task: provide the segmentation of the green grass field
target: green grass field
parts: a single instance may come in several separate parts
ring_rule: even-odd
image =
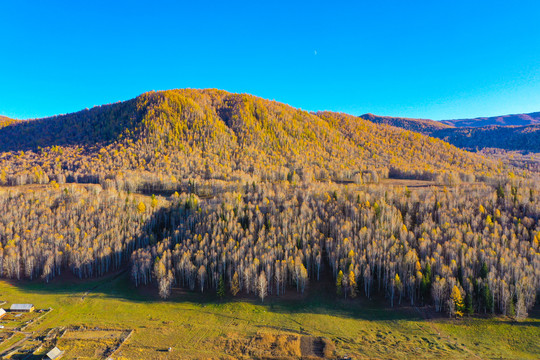
[[[47,284],[40,282],[0,282],[0,300],[7,300],[6,308],[13,302],[33,303],[37,309],[54,308],[51,312],[37,320],[23,331],[33,337],[46,335],[53,328],[69,327],[100,328],[100,332],[85,335],[84,331],[57,339],[58,345],[67,348],[66,358],[101,359],[106,347],[116,345],[119,332],[135,330],[112,357],[116,359],[213,359],[258,358],[271,359],[318,358],[323,355],[333,358],[349,355],[354,359],[373,358],[389,359],[422,358],[457,359],[536,359],[540,358],[540,319],[537,309],[526,322],[517,323],[501,318],[448,319],[444,318],[425,320],[415,308],[407,307],[389,309],[381,305],[382,301],[350,300],[337,300],[331,294],[333,289],[314,288],[303,298],[292,291],[285,299],[269,298],[262,304],[255,298],[233,299],[218,301],[213,295],[193,293],[175,290],[169,300],[163,301],[156,297],[154,288],[134,288],[125,273],[112,275],[98,280],[82,281],[66,278]],[[0,345],[1,353],[25,337],[22,333],[18,333]],[[46,344],[33,354],[43,354],[54,341]],[[27,355],[26,359],[39,359],[38,355]],[[10,321],[2,319],[5,325],[7,330]],[[26,358],[15,354],[12,358]],[[101,335],[104,341],[95,340]]]

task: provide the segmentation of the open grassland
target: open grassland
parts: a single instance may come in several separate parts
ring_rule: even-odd
[[[51,312],[35,321],[23,331],[0,345],[1,352],[28,336],[28,342],[37,337],[43,337],[54,329],[73,329],[44,342],[42,349],[35,345],[35,353],[26,358],[34,359],[56,344],[65,349],[67,358],[99,359],[109,355],[122,343],[113,355],[114,359],[192,359],[213,358],[226,359],[277,358],[281,359],[310,358],[335,358],[348,355],[357,359],[370,358],[392,359],[409,358],[486,359],[490,358],[523,359],[540,357],[540,317],[537,309],[526,321],[519,323],[503,318],[482,318],[454,320],[445,318],[424,319],[414,307],[391,309],[380,306],[381,301],[336,300],[332,294],[334,289],[313,286],[304,297],[293,295],[280,299],[270,298],[262,304],[257,300],[249,298],[219,301],[211,294],[204,295],[176,290],[168,301],[159,300],[149,288],[135,288],[128,280],[126,272],[96,280],[84,282],[72,279],[59,279],[49,284],[38,282],[0,282],[0,299],[7,301],[6,307],[15,302],[34,303],[37,309],[54,308]],[[9,319],[1,319],[6,326],[2,331],[12,331]],[[134,330],[123,344],[123,336]],[[12,358],[25,358],[16,353]]]

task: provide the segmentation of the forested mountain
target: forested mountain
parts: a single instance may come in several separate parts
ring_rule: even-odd
[[[499,126],[517,126],[540,125],[540,112],[533,112],[535,113],[517,114],[506,115],[490,117],[482,117],[470,119],[444,120],[440,122],[456,127],[479,127],[496,125]]]
[[[329,112],[310,113],[258,97],[215,90],[182,90],[146,93],[132,100],[50,118],[12,123],[0,130],[0,277],[49,280],[67,270],[81,278],[99,276],[114,269],[128,269],[135,284],[154,284],[162,297],[168,297],[173,286],[220,295],[248,294],[281,296],[285,291],[305,292],[311,282],[332,280],[338,297],[384,297],[391,306],[406,301],[416,305],[429,305],[453,315],[497,312],[523,318],[535,302],[540,286],[540,184],[536,173],[517,169],[457,148],[441,140],[391,126],[381,125],[351,115]],[[428,185],[416,188],[388,185],[386,178],[425,179]]]
[[[540,124],[540,113],[530,113],[532,114],[512,115],[490,118],[483,118],[455,121],[443,121],[439,122],[431,120],[379,116],[371,114],[362,115],[361,118],[380,124],[385,124],[417,132],[444,140],[457,147],[469,150],[478,150],[486,148],[497,148],[507,150],[514,150],[536,152],[540,152],[540,125],[514,126],[510,124]]]
[[[0,177],[0,182],[15,184],[42,182],[51,179],[86,182],[93,178],[114,178],[124,171],[158,174],[163,179],[181,179],[196,178],[228,180],[232,177],[245,176],[251,179],[282,179],[295,175],[305,179],[312,178],[362,182],[388,176],[389,172],[408,174],[408,176],[432,179],[450,172],[465,175],[488,176],[496,171],[495,164],[481,157],[458,149],[442,141],[399,129],[379,126],[353,116],[328,112],[313,114],[282,104],[247,95],[233,94],[216,90],[191,90],[187,89],[147,93],[126,102],[103,106],[67,115],[17,123],[0,129]]]
[[[535,152],[540,152],[540,125],[532,125],[530,126],[497,126],[475,127],[466,127],[443,129],[432,132],[430,135],[444,140],[458,147],[473,150],[484,148],[497,148],[507,150],[517,150]]]

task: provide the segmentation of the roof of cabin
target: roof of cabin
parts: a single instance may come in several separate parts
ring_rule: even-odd
[[[10,308],[10,310],[30,310],[33,306],[33,304],[12,304]]]
[[[63,354],[63,350],[62,352],[58,347],[54,347],[53,349],[49,351],[46,355],[49,359],[54,359]]]

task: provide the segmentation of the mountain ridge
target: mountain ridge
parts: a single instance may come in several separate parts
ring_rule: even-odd
[[[462,119],[436,120],[420,118],[411,118],[395,116],[389,116],[377,115],[370,113],[368,113],[358,116],[364,119],[380,123],[386,123],[390,125],[406,128],[404,124],[412,125],[412,123],[429,125],[435,128],[460,127],[473,127],[496,126],[517,126],[540,125],[540,112],[533,112],[531,113],[526,113],[502,115],[487,117],[466,118]]]
[[[381,124],[385,124],[389,125],[403,128],[409,130],[423,133],[427,131],[453,127],[454,126],[445,123],[428,119],[405,118],[401,117],[379,116],[371,113],[368,113],[360,116],[360,118]]]
[[[307,113],[293,107],[247,94],[236,94],[214,89],[178,89],[145,93],[133,99],[86,109],[73,113],[29,120],[17,120],[0,115],[0,152],[25,151],[54,146],[66,146],[101,147],[130,138],[135,142],[159,130],[148,117],[156,116],[155,111],[148,116],[146,106],[158,108],[163,104],[178,102],[173,108],[159,110],[157,117],[164,116],[169,119],[160,125],[167,134],[167,139],[161,139],[162,143],[183,147],[182,141],[190,141],[186,137],[195,118],[202,116],[197,122],[198,131],[203,128],[211,134],[223,136],[219,145],[213,144],[213,137],[206,139],[199,133],[198,147],[213,147],[212,153],[233,149],[229,145],[236,143],[235,147],[256,146],[257,141],[266,145],[266,150],[259,147],[258,151],[264,153],[282,145],[266,136],[261,130],[261,126],[269,131],[278,129],[287,140],[287,147],[292,149],[295,136],[302,136],[306,139],[319,133],[317,128],[328,121],[312,118],[322,114],[339,114],[330,112]],[[400,128],[444,140],[460,148],[473,151],[486,148],[540,152],[540,141],[537,125],[523,126],[496,125],[469,127],[461,126],[468,121],[478,125],[484,122],[511,122],[518,118],[523,122],[540,121],[540,112],[534,113],[470,119],[439,121],[374,115],[369,113],[357,117],[369,122]],[[278,118],[288,112],[292,117],[287,121],[303,118],[297,125],[311,123],[309,133],[301,135],[302,131],[286,131],[278,120],[271,130],[268,124],[261,124],[268,112],[267,107],[281,107],[279,112],[270,116]],[[271,159],[281,158],[280,165],[290,162],[284,159],[296,151],[285,155],[272,150]],[[386,160],[384,166],[388,168],[398,163],[403,163],[403,159],[389,160],[391,156],[385,155]],[[311,149],[311,153],[329,153],[318,144],[319,150]],[[380,167],[371,159],[362,169],[372,166]],[[182,125],[174,119],[184,118],[186,123]],[[184,107],[180,113],[175,113],[174,107]],[[333,123],[333,130],[339,130],[339,124]],[[184,138],[180,141],[170,141],[179,136]],[[331,146],[337,146],[343,142],[337,141]],[[201,106],[197,103],[206,97]],[[303,152],[308,148],[295,149]],[[359,123],[358,128],[367,126]],[[242,110],[242,105],[249,108]],[[369,128],[368,133],[375,129]]]
[[[477,174],[493,171],[495,166],[484,158],[458,149],[440,140],[393,127],[382,127],[352,115],[328,112],[311,113],[277,102],[246,94],[236,94],[214,89],[178,89],[145,93],[133,99],[65,115],[17,123],[0,129],[0,166],[5,174],[13,176],[30,168],[35,169],[27,172],[55,176],[59,174],[76,179],[97,173],[114,175],[126,171],[142,171],[173,176],[227,179],[232,176],[253,176],[263,179],[282,179],[296,174],[305,178],[330,178],[342,181],[363,181],[368,178],[387,177],[390,171],[416,177],[433,178],[445,172]],[[18,160],[13,162],[14,153],[19,152]]]
[[[527,116],[538,114],[539,118],[539,124],[534,123],[535,119],[530,117],[532,124],[526,125],[511,125],[489,124],[496,121],[488,119],[512,119],[514,115],[486,118],[468,119],[472,122],[478,125],[484,119],[488,125],[482,126],[460,126],[469,123],[465,120],[456,120],[456,124],[449,121],[438,122],[433,120],[379,116],[371,114],[366,114],[359,117],[379,124],[384,124],[417,132],[444,140],[460,148],[471,150],[475,150],[487,148],[496,148],[506,150],[511,150],[540,152],[540,113],[531,113],[529,114],[521,114],[523,119],[527,119]]]
[[[540,112],[534,112],[530,113],[512,114],[487,117],[481,117],[466,119],[441,120],[442,123],[456,127],[479,127],[495,125],[502,126],[517,126],[540,125]]]

